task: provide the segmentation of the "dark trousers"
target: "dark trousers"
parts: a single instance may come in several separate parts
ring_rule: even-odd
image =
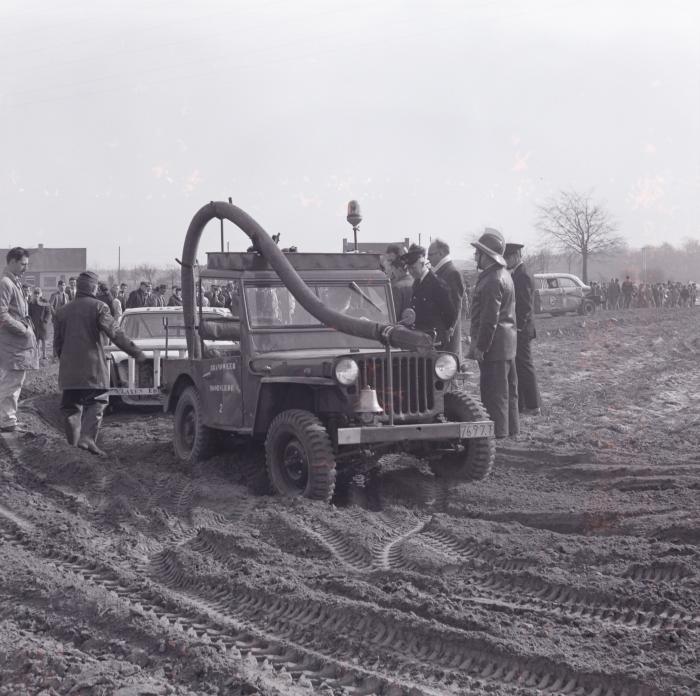
[[[65,432],[68,443],[75,446],[81,441],[96,442],[104,411],[109,402],[109,395],[105,389],[69,389],[63,391],[60,407],[65,419]]]
[[[524,336],[522,332],[518,332],[517,339],[517,351],[515,361],[517,374],[518,402],[518,407],[521,412],[526,409],[535,409],[540,408],[540,399],[536,375],[531,350],[531,340]]]
[[[481,399],[490,417],[494,421],[495,437],[502,438],[519,434],[518,389],[518,381],[515,363],[515,359],[498,361],[483,361],[479,362],[480,370],[480,381]]]

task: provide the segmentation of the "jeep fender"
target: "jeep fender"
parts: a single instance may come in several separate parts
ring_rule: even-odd
[[[184,390],[189,386],[194,386],[194,381],[189,374],[180,374],[177,378],[172,388],[168,392],[163,407],[165,413],[173,413],[177,404],[178,399]]]
[[[319,393],[337,389],[337,384],[333,379],[318,377],[285,377],[265,377],[260,380],[253,432],[260,435],[266,433],[270,423],[281,412],[293,408],[306,410],[313,413],[317,411]]]

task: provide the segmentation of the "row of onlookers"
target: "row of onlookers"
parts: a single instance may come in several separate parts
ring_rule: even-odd
[[[695,282],[684,283],[671,281],[652,283],[634,283],[628,275],[621,284],[618,278],[613,278],[608,282],[592,282],[591,286],[594,296],[599,297],[601,306],[605,309],[623,309],[653,307],[659,308],[666,307],[690,307],[695,306],[697,298],[697,286]]]

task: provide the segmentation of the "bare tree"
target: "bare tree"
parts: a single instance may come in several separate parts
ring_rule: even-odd
[[[133,271],[134,276],[140,278],[141,280],[145,279],[150,282],[152,282],[159,269],[158,268],[147,263],[143,263],[139,265],[134,267],[132,273]]]
[[[593,254],[610,253],[621,250],[624,246],[624,239],[616,234],[617,226],[610,214],[603,205],[594,201],[590,192],[583,194],[573,191],[562,191],[537,207],[536,227],[556,243],[564,253],[573,253],[580,255],[582,280],[587,283],[589,257]]]

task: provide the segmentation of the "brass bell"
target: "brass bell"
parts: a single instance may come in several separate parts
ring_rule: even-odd
[[[378,401],[377,397],[376,390],[368,386],[361,388],[355,411],[359,413],[381,413],[383,410]]]

